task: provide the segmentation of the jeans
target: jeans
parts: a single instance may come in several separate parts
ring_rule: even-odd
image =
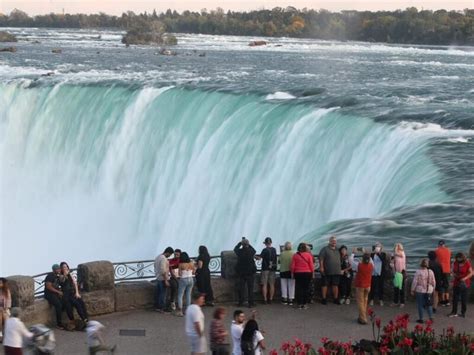
[[[416,295],[416,301],[418,312],[419,318],[417,319],[422,320],[423,320],[423,315],[425,306],[425,302],[428,294],[424,293],[416,292],[415,297]],[[433,309],[432,305],[430,305],[426,307],[430,320],[433,316]]]
[[[281,292],[282,298],[292,300],[295,298],[295,279],[287,278],[282,278],[280,279],[281,287]]]
[[[450,313],[456,314],[457,312],[458,306],[458,302],[461,301],[461,314],[465,316],[467,308],[468,288],[462,288],[458,286],[454,286],[456,287],[453,287],[453,299],[452,312]]]
[[[380,275],[376,275],[378,276],[372,276],[371,286],[371,290],[369,294],[369,300],[374,300],[376,297],[379,301],[383,301],[384,285],[384,277]]]
[[[169,306],[172,302],[176,302],[177,300],[179,278],[172,278],[169,280],[170,286],[168,292],[168,304]]]
[[[44,296],[50,305],[51,304],[55,309],[57,325],[59,326],[62,325],[62,312],[64,304],[63,303],[63,299],[57,295],[55,294],[48,294]]]
[[[157,283],[157,287],[155,301],[155,308],[160,310],[164,310],[165,309],[166,297],[166,289],[167,289],[165,281],[158,280]]]
[[[359,314],[359,320],[363,323],[367,323],[368,321],[368,297],[370,290],[370,288],[356,288],[356,301],[358,306]]]
[[[183,308],[183,296],[185,293],[186,299],[186,304],[188,308],[191,304],[191,294],[194,282],[192,277],[188,277],[186,278],[180,278],[178,282],[178,307],[181,311]]]
[[[244,296],[247,288],[249,306],[254,304],[253,290],[254,288],[254,282],[255,274],[251,274],[249,275],[240,275],[239,278],[239,304],[243,304],[244,300]]]

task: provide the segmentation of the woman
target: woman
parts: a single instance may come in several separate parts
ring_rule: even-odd
[[[3,330],[6,319],[9,317],[11,305],[11,295],[7,279],[5,278],[0,278],[0,342],[3,337]]]
[[[297,304],[299,309],[307,309],[308,295],[308,291],[310,283],[314,275],[314,264],[313,255],[309,252],[306,243],[300,243],[298,247],[297,252],[293,255],[290,268],[292,276],[295,280],[295,288],[296,298]]]
[[[198,291],[205,294],[205,301],[206,306],[214,306],[213,300],[214,302],[213,292],[211,284],[211,279],[209,267],[210,260],[210,256],[208,250],[206,246],[200,245],[198,251],[197,265],[196,276],[196,280]]]
[[[260,355],[263,353],[262,350],[265,350],[266,347],[264,342],[264,338],[262,334],[259,330],[257,322],[253,319],[247,320],[247,322],[242,333],[241,340],[241,345],[242,355]]]
[[[280,258],[280,278],[281,286],[282,304],[287,304],[291,306],[293,303],[295,292],[295,281],[292,277],[291,272],[291,263],[294,252],[292,249],[292,245],[289,241],[284,244],[284,249],[281,253]]]
[[[435,251],[430,251],[428,254],[429,261],[429,265],[428,268],[433,271],[435,278],[435,290],[433,293],[433,313],[436,313],[437,308],[439,301],[439,297],[442,293],[443,291],[441,286],[442,284],[443,275],[442,268],[437,259]]]
[[[402,243],[396,243],[395,246],[391,264],[395,274],[394,279],[394,296],[392,306],[398,306],[402,309],[405,305],[405,294],[406,272],[406,257]]]
[[[341,257],[341,271],[342,275],[339,286],[340,304],[345,304],[349,305],[350,303],[351,291],[353,275],[352,267],[349,258],[347,251],[347,247],[343,244],[339,249]]]
[[[195,273],[195,268],[194,264],[190,259],[186,252],[182,252],[180,256],[180,262],[178,268],[179,275],[178,288],[178,307],[176,315],[179,316],[183,316],[183,295],[187,296],[186,297],[186,305],[189,306],[191,305],[191,294],[194,282],[193,277]]]
[[[423,259],[420,264],[420,269],[416,271],[412,283],[411,288],[411,292],[412,296],[416,296],[416,304],[417,304],[419,319],[415,322],[422,324],[424,323],[423,318],[423,311],[426,307],[430,320],[432,320],[433,316],[432,295],[435,289],[436,283],[435,276],[432,270],[428,269],[429,263],[427,259]]]
[[[28,330],[24,324],[20,319],[20,308],[15,307],[11,309],[11,316],[6,320],[5,325],[5,335],[3,340],[3,344],[4,350],[5,355],[22,355],[23,353],[22,349],[24,340],[32,340],[34,335]]]
[[[465,318],[467,309],[467,299],[468,291],[470,287],[471,283],[471,279],[473,275],[473,271],[471,263],[467,259],[464,253],[456,253],[455,261],[453,265],[453,273],[454,277],[453,284],[453,304],[451,314],[450,312],[449,317],[457,317],[459,316]],[[457,313],[458,305],[459,301],[461,301],[461,313],[459,314]]]
[[[356,300],[358,307],[359,315],[358,319],[358,323],[363,325],[367,324],[368,320],[368,298],[371,286],[372,275],[374,267],[372,260],[369,253],[364,253],[362,258],[362,262],[354,258],[354,256],[358,249],[354,248],[350,258],[352,269],[356,271],[355,283],[356,291]]]
[[[88,322],[88,316],[87,312],[86,307],[80,295],[77,283],[75,279],[70,273],[70,269],[68,264],[64,261],[60,263],[61,274],[62,276],[60,279],[60,286],[63,293],[63,300],[68,317],[72,323],[74,319],[73,308],[75,308],[81,319],[86,323]]]
[[[230,345],[227,338],[228,334],[223,321],[226,315],[226,311],[224,307],[218,307],[214,312],[213,319],[210,326],[210,341],[212,353],[214,355],[230,355]]]

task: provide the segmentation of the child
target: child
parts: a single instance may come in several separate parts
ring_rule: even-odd
[[[94,355],[98,353],[104,351],[108,351],[113,354],[117,346],[110,347],[106,345],[102,335],[102,330],[105,328],[104,325],[97,321],[88,321],[86,331],[87,335],[87,339],[89,350],[89,355]]]

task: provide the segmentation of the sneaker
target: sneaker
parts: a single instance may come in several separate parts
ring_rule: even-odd
[[[416,319],[416,323],[420,324],[424,324],[424,321],[422,319],[418,319],[417,321]]]
[[[341,305],[345,303],[345,299],[343,298],[342,297],[339,301],[340,306]]]
[[[399,307],[402,308],[406,307],[405,306],[405,304],[401,303]]]
[[[302,309],[306,310],[309,309],[309,306],[306,304],[302,306]]]
[[[351,302],[350,298],[347,298],[345,301],[345,303],[346,305],[350,305]]]
[[[322,299],[321,302],[322,305],[327,305],[327,300],[326,299]]]
[[[172,311],[176,310],[176,306],[175,302],[171,302],[170,306],[171,310],[174,310]]]
[[[381,300],[380,299],[379,304],[380,306],[384,306],[384,302]]]
[[[281,303],[285,305],[289,304],[288,303],[287,299],[286,298],[282,298]]]
[[[374,306],[374,301],[372,300],[370,300],[369,304],[370,306]]]
[[[453,318],[454,317],[458,317],[458,314],[454,313],[450,313],[449,315],[448,313],[448,317]]]
[[[298,305],[298,309],[301,310],[305,309],[304,308],[304,306],[302,305]]]
[[[56,329],[61,330],[65,330],[65,328],[62,324],[58,324],[57,326],[56,324]]]
[[[293,306],[293,300],[291,299],[289,299],[288,304],[289,306]]]
[[[178,311],[174,314],[178,317],[183,317],[184,315],[182,311]]]
[[[364,325],[368,324],[366,323],[368,322],[361,320],[360,318],[357,320],[359,324]]]
[[[450,302],[448,301],[446,301],[445,306],[447,307],[451,306]]]
[[[164,313],[163,309],[158,308],[154,310],[157,312],[160,313]]]

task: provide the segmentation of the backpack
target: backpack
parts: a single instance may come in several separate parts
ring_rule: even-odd
[[[241,347],[242,355],[255,355],[255,349],[253,344],[253,340],[246,340],[248,341],[241,340]]]

